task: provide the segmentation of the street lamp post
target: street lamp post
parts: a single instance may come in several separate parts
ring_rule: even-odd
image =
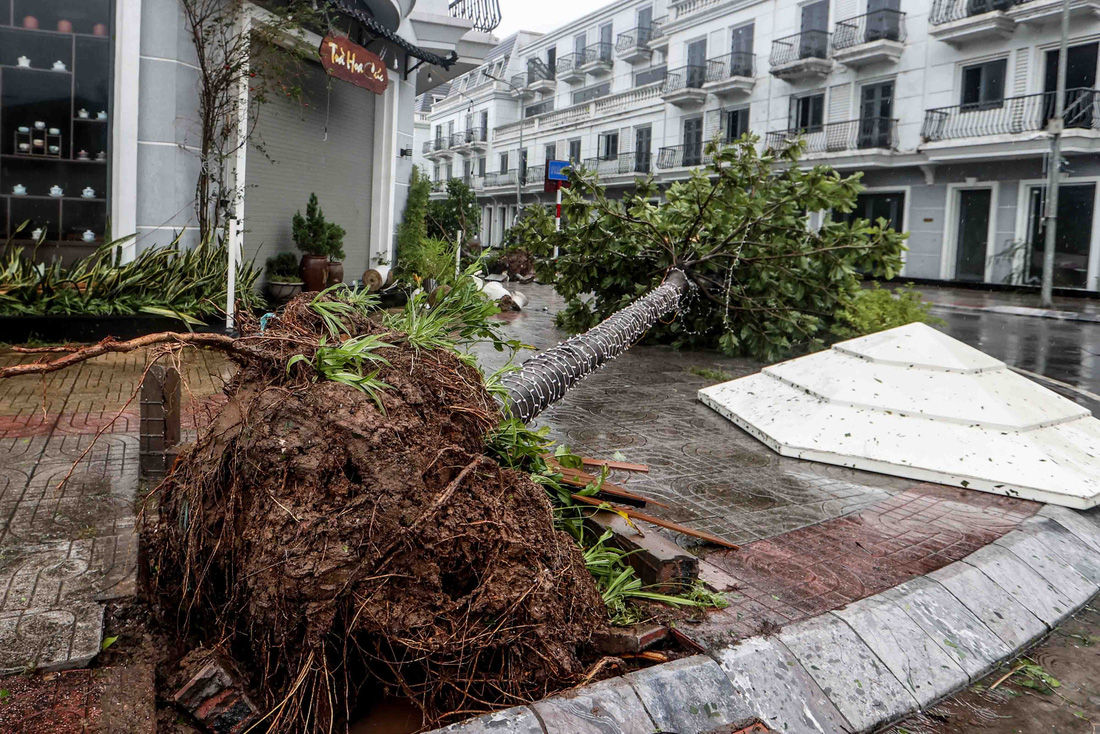
[[[1044,215],[1045,231],[1041,288],[1041,304],[1043,308],[1051,308],[1053,304],[1053,275],[1058,222],[1057,216],[1061,167],[1061,139],[1064,126],[1064,100],[1066,88],[1066,78],[1070,9],[1069,0],[1063,0],[1061,23],[1061,34],[1055,95],[1054,116],[1048,120],[1048,128],[1052,135],[1048,172],[1046,207]]]

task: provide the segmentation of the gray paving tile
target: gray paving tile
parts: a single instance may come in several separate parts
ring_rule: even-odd
[[[827,615],[786,628],[778,637],[785,644],[856,731],[862,731],[896,719],[917,708],[918,703],[893,674],[848,625],[836,617]]]
[[[0,613],[0,675],[35,669],[43,672],[84,667],[99,653],[102,637],[103,607],[94,601],[69,602],[62,607],[30,609]]]
[[[1047,632],[1047,626],[1035,615],[976,567],[963,563],[953,563],[928,575],[928,578],[939,583],[950,592],[968,609],[981,620],[1010,647],[1017,650],[1026,647]]]
[[[544,730],[533,712],[527,707],[520,706],[496,712],[454,724],[442,729],[436,730],[437,734],[544,734]]]
[[[1035,537],[1022,531],[1014,531],[993,542],[994,544],[1007,549],[1058,589],[1061,593],[1075,608],[1095,595],[1100,588],[1097,584],[1090,581],[1052,549],[1047,547]]]
[[[1095,522],[1090,514],[1083,513],[1067,508],[1051,505],[1045,505],[1036,515],[1048,518],[1057,522],[1074,534],[1079,539],[1092,547],[1095,551],[1100,552],[1100,523]]]
[[[1008,550],[998,545],[990,545],[976,551],[962,561],[978,569],[1042,621],[1051,629],[1072,612],[1075,606],[1059,592],[1055,587]]]
[[[542,721],[546,734],[653,734],[657,729],[630,684],[621,678],[615,678],[571,691],[534,703],[532,707]]]
[[[1031,517],[1021,525],[1021,531],[1036,538],[1041,545],[1050,550],[1093,584],[1100,584],[1100,552],[1088,545],[1058,522],[1044,517]]]
[[[717,727],[747,722],[754,716],[754,712],[743,695],[736,690],[717,663],[708,657],[697,655],[634,672],[624,677],[633,687],[654,722],[661,730],[673,732],[689,732],[708,731]]]
[[[999,661],[1014,651],[945,588],[928,578],[919,577],[883,593],[884,597],[891,600],[927,633],[930,638],[975,681],[982,676]]]
[[[788,649],[775,638],[756,637],[742,641],[737,646],[715,652],[721,667],[737,691],[745,697],[756,714],[772,731],[813,734],[833,734],[852,731],[852,727]]]
[[[879,595],[856,602],[832,613],[847,623],[859,636],[915,698],[922,708],[939,698],[967,684],[969,680],[967,673],[929,634],[893,602]]]

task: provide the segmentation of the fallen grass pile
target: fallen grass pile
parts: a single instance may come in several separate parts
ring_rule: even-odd
[[[224,244],[215,240],[202,241],[190,248],[182,246],[178,235],[168,246],[144,249],[131,262],[121,263],[118,255],[129,238],[106,243],[90,255],[65,268],[58,262],[36,264],[33,251],[8,244],[0,263],[0,315],[133,315],[141,313],[175,317],[196,325],[224,311],[228,276],[228,250]],[[238,267],[236,292],[240,309],[250,309],[263,303],[254,287],[260,272],[247,261]]]

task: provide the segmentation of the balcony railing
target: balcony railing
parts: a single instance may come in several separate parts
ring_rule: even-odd
[[[707,80],[707,65],[689,65],[668,72],[662,92],[666,94],[685,89],[701,89]]]
[[[661,147],[658,153],[657,164],[658,169],[668,169],[682,167],[694,167],[711,164],[712,155],[706,151],[705,143],[701,142],[675,146]]]
[[[498,26],[501,20],[501,13],[498,0],[452,0],[449,4],[449,13],[452,17],[470,19],[475,30],[490,33]]]
[[[512,89],[522,90],[526,88],[528,83],[528,76],[525,72],[511,76],[510,83]]]
[[[621,53],[626,53],[638,49],[647,49],[654,32],[652,26],[640,26],[617,35],[616,50]]]
[[[465,131],[461,131],[450,134],[448,148],[452,149],[462,145],[466,142]]]
[[[1026,0],[934,0],[930,16],[930,24],[938,25],[998,10],[1004,11]]]
[[[830,35],[827,31],[811,30],[773,41],[770,62],[772,66],[780,66],[806,59],[828,59]]]
[[[517,183],[517,171],[513,169],[508,171],[496,172],[487,174],[484,179],[484,187],[490,187],[515,186]]]
[[[564,55],[557,59],[556,66],[557,75],[569,74],[577,67],[583,64],[584,54],[571,53]]]
[[[583,59],[580,63],[585,65],[600,62],[612,62],[612,44],[607,42],[598,42],[589,45],[584,49]]]
[[[524,110],[524,117],[531,117],[547,113],[554,110],[554,99],[550,98],[542,102],[528,106]]]
[[[846,151],[872,149],[895,149],[897,145],[897,120],[892,118],[876,117],[867,117],[854,120],[832,123],[805,128],[796,128],[768,133],[766,142],[769,147],[782,148],[800,138],[805,140],[807,152],[813,153]]]
[[[1040,131],[1045,129],[1050,118],[1054,117],[1056,92],[1045,92],[1036,94],[1006,98],[998,101],[974,103],[927,110],[921,136],[926,140],[934,141]],[[1100,130],[1100,93],[1091,88],[1066,89],[1063,119],[1066,128]]]
[[[423,148],[423,153],[427,154],[448,149],[450,144],[450,136],[445,135],[425,142]]]
[[[833,36],[833,49],[844,49],[881,40],[900,41],[906,40],[905,13],[890,9],[881,9],[860,16],[837,22]]]
[[[603,156],[586,159],[583,167],[588,171],[595,171],[600,177],[635,174],[648,174],[652,168],[652,154],[647,151],[631,151],[612,156]]]
[[[533,58],[527,60],[527,67],[526,80],[527,84],[532,84],[538,81],[555,79],[556,69],[540,59]]]
[[[650,26],[650,30],[648,42],[652,45],[656,45],[653,42],[662,41],[667,38],[665,27],[668,19],[666,15],[652,20]]]
[[[487,143],[487,132],[486,128],[480,127],[471,127],[460,133],[461,139],[460,144],[483,143]]]
[[[733,77],[755,77],[755,54],[744,52],[733,52],[716,59],[708,60],[707,64],[706,81],[711,82],[723,81]]]

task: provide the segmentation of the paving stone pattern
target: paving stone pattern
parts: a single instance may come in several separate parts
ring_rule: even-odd
[[[112,355],[44,378],[21,378],[0,382],[0,674],[31,668],[47,671],[85,666],[99,651],[102,637],[103,602],[133,594],[137,547],[135,527],[138,457],[138,400],[127,406],[145,366],[145,354]],[[228,365],[216,358],[193,351],[182,363],[188,382],[191,421],[209,409],[228,373]],[[0,364],[14,364],[29,358],[10,353],[0,354]],[[123,409],[122,417],[113,426],[110,422]],[[94,434],[105,431],[93,445]]]

